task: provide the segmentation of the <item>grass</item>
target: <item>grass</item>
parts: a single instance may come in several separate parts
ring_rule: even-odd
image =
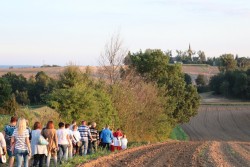
[[[189,140],[189,137],[188,136],[181,127],[180,125],[177,125],[172,131],[170,134],[170,139],[176,140],[187,141]]]
[[[66,162],[65,162],[61,165],[59,166],[62,167],[70,167],[79,165],[87,162],[91,160],[94,160],[101,157],[115,153],[117,152],[112,152],[108,151],[105,149],[99,149],[97,153],[94,153],[90,155],[83,156],[79,156],[79,155],[74,157]],[[128,144],[128,148],[138,147],[144,145],[148,144],[148,142],[129,142]]]
[[[61,165],[59,166],[62,167],[70,167],[79,165],[83,163],[85,163],[91,160],[96,159],[103,156],[109,155],[109,154],[113,152],[111,152],[104,149],[105,150],[100,150],[96,153],[94,153],[90,155],[83,156],[79,156],[79,155],[74,157],[66,162],[65,162]]]

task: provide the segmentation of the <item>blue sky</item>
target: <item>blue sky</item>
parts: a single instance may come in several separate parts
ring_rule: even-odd
[[[177,49],[184,50],[188,49],[189,42],[194,50],[203,50],[208,57],[218,56],[224,53],[232,53],[241,56],[250,57],[250,1],[248,0],[149,0],[93,0],[89,1],[79,0],[0,0],[0,64],[7,64],[14,65],[23,64],[42,65],[43,63],[48,64],[66,65],[70,62],[80,65],[98,65],[98,58],[104,48],[105,43],[115,31],[119,30],[124,43],[124,47],[133,52],[150,48],[154,49],[157,48],[165,51],[169,49],[174,51]]]

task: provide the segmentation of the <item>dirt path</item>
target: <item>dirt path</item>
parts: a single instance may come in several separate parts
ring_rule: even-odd
[[[136,148],[134,148],[104,157],[98,159],[85,164],[81,165],[81,167],[121,167],[125,166],[130,167],[135,167],[139,166],[144,167],[150,167],[154,166],[161,167],[170,167],[174,166],[179,167],[188,167],[192,166],[207,167],[215,167],[219,166],[226,167],[235,167],[233,166],[250,167],[250,151],[243,146],[249,147],[249,142],[240,143],[236,142],[168,142],[166,143],[157,144],[153,145],[143,146]]]

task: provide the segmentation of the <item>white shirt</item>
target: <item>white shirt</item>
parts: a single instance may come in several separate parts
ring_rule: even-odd
[[[81,140],[80,132],[76,130],[77,131],[72,131],[72,139],[74,143],[75,143]]]
[[[122,138],[121,141],[121,145],[122,149],[127,149],[127,145],[128,141],[127,138]]]
[[[64,145],[68,145],[69,144],[67,139],[68,131],[65,129],[58,129],[57,132],[58,140],[58,144]]]

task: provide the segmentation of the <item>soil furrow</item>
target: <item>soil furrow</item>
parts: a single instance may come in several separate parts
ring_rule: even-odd
[[[224,155],[226,161],[233,166],[250,167],[249,162],[242,157],[241,156],[240,154],[239,154],[234,150],[233,149],[228,143],[224,142],[222,142],[221,145],[220,149],[221,149]]]

